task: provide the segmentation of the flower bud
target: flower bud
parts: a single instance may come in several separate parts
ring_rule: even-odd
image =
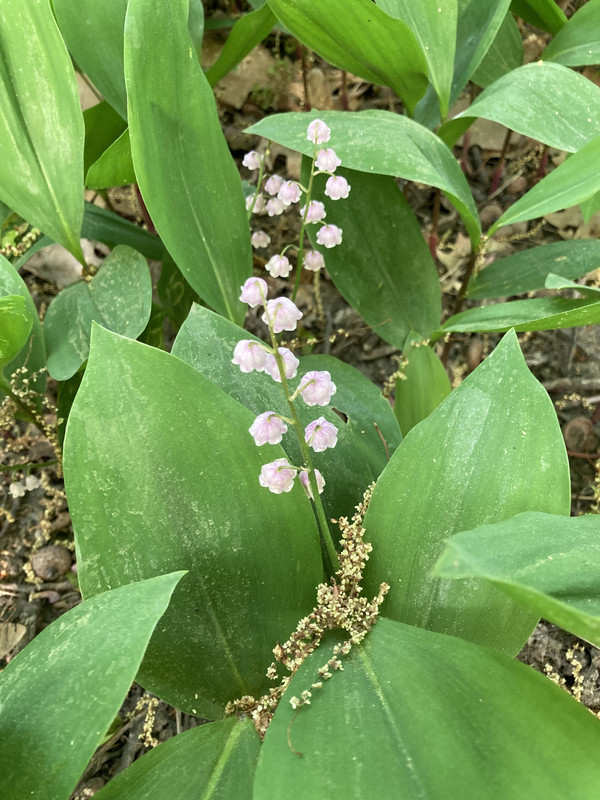
[[[309,125],[307,131],[307,139],[311,142],[317,144],[324,144],[328,142],[330,138],[331,132],[328,126],[320,119],[314,119]]]

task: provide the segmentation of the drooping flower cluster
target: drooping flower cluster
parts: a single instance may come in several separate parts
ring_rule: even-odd
[[[326,123],[319,119],[315,119],[308,125],[307,138],[315,147],[315,153],[312,176],[324,174],[329,176],[324,191],[325,195],[332,200],[344,199],[348,197],[351,187],[345,178],[334,174],[341,161],[333,149],[329,147],[319,148],[319,145],[328,143],[332,134]],[[257,193],[248,197],[246,203],[248,210],[252,209],[256,214],[267,214],[271,217],[280,215],[300,201],[304,193],[311,193],[297,181],[286,180],[276,173],[267,178],[261,190],[259,185]],[[316,234],[317,243],[328,250],[342,243],[343,230],[331,223],[321,225]],[[326,212],[323,202],[309,199],[309,203],[300,207],[303,231],[305,225],[322,223],[326,216]],[[282,252],[272,256],[268,261],[265,267],[272,277],[288,277],[293,267],[285,254],[287,247]],[[303,268],[316,273],[325,266],[325,260],[320,252],[310,249],[301,259]],[[242,164],[251,170],[261,170],[262,177],[263,159],[256,151],[251,151],[245,155]],[[262,248],[268,246],[270,239],[264,231],[258,230],[252,236],[252,243],[255,248]]]
[[[300,395],[308,406],[326,406],[337,389],[328,371],[309,371],[300,380],[293,394],[288,395],[287,382],[296,378],[300,362],[288,348],[282,347],[275,348],[256,340],[241,340],[235,345],[232,362],[244,373],[255,371],[265,373],[277,382],[286,384],[286,393],[291,403]],[[253,308],[261,305],[265,307],[261,318],[269,327],[273,341],[275,335],[284,330],[292,332],[303,315],[292,301],[284,297],[267,299],[268,287],[264,279],[253,277],[247,280],[241,288],[240,300],[247,303]],[[309,497],[313,497],[307,464],[302,468],[291,465],[287,458],[280,458],[263,466],[259,478],[260,484],[276,494],[290,491],[297,476]],[[258,414],[249,430],[257,446],[268,444],[279,444],[293,421],[271,410]],[[317,453],[336,446],[338,432],[336,427],[322,416],[307,425],[304,432],[304,442]],[[320,472],[315,469],[314,475],[318,491],[322,493],[325,482]]]

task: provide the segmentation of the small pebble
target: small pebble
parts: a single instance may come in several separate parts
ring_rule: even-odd
[[[506,187],[506,193],[514,195],[520,194],[526,190],[527,186],[527,180],[525,176],[519,176]]]
[[[67,573],[71,566],[72,560],[70,552],[65,548],[59,545],[49,545],[40,549],[32,556],[31,561],[32,568],[36,575],[46,581],[53,581],[61,577]]]

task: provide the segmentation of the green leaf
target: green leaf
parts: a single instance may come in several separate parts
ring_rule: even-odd
[[[168,605],[172,591],[184,573],[177,572],[106,592],[72,609],[46,628],[20,653],[9,663],[0,676],[0,735],[3,739],[0,754],[0,782],[12,800],[41,797],[51,800],[65,800],[73,790],[81,774],[114,718],[133,680],[153,630]]]
[[[512,0],[511,7],[511,11],[533,25],[549,32],[555,36],[567,22],[567,17],[554,0]]]
[[[85,129],[84,164],[84,175],[88,172],[91,165],[99,159],[102,155],[126,129],[126,123],[120,115],[105,100],[83,112]]]
[[[589,142],[550,173],[505,211],[489,230],[489,236],[500,227],[520,221],[533,219],[577,204],[594,196],[600,189],[600,135]]]
[[[427,63],[429,79],[438,96],[441,114],[445,119],[448,109],[453,73],[457,26],[457,0],[422,0],[418,4],[409,0],[377,0],[377,5],[389,15],[405,22],[416,37]]]
[[[373,596],[383,580],[392,586],[382,608],[386,616],[409,624],[452,634],[512,655],[519,651],[538,618],[517,606],[496,589],[482,582],[451,583],[433,578],[430,573],[449,536],[456,532],[532,510],[566,515],[569,510],[569,475],[563,439],[550,398],[530,373],[521,354],[515,334],[511,332],[473,373],[404,439],[377,483],[363,526],[374,548],[365,573],[365,596]]]
[[[435,574],[449,579],[482,578],[490,581],[518,602],[565,629],[600,647],[600,517],[592,515],[571,518],[539,513],[523,513],[503,522],[482,526],[470,531],[461,532],[452,538],[435,568]]]
[[[204,724],[175,736],[151,750],[118,775],[94,796],[99,800],[155,800],[161,797],[172,797],[178,800],[235,800],[251,800],[253,777],[260,748],[260,741],[250,720],[234,718],[208,724]]]
[[[242,322],[245,311],[238,298],[240,286],[251,273],[252,258],[247,218],[239,174],[223,136],[213,94],[196,58],[187,29],[188,0],[177,0],[167,5],[148,0],[130,0],[127,13],[125,45],[125,62],[129,109],[131,147],[135,171],[144,201],[162,240],[189,283],[210,306],[233,321]]]
[[[600,208],[600,192],[599,192],[589,198],[580,202],[580,208],[584,223],[588,223],[591,218]]]
[[[129,221],[124,219],[115,213],[90,203],[86,203],[85,208],[82,235],[85,238],[102,241],[111,247],[121,244],[127,245],[141,253],[147,258],[161,260],[165,251],[164,246],[159,238]]]
[[[329,199],[324,193],[326,176],[317,176],[314,181],[312,197],[324,203],[328,221],[333,222],[343,230],[343,244],[337,248],[326,249],[316,244],[316,226],[307,226],[313,247],[323,253],[328,273],[344,298],[383,339],[402,350],[408,333],[413,330],[426,337],[438,327],[441,315],[441,293],[438,273],[415,216],[394,178],[339,168],[336,174],[346,177],[351,187],[350,196],[341,203]]]
[[[334,66],[348,71],[372,83],[390,86],[403,101],[410,114],[427,87],[427,64],[422,50],[414,34],[405,22],[391,17],[368,0],[354,0],[350,5],[344,0],[330,0],[325,4],[317,4],[310,0],[267,0],[271,10],[289,31],[308,47]]]
[[[512,14],[508,13],[498,31],[490,48],[479,66],[472,75],[473,82],[480,86],[485,88],[501,77],[522,65],[524,53],[523,43],[520,30]]]
[[[44,335],[47,353],[48,372],[57,380],[63,381],[73,376],[88,356],[92,322],[100,322],[108,329],[134,339],[144,330],[150,316],[152,288],[150,275],[146,261],[139,253],[124,245],[116,247],[104,261],[96,276],[90,282],[82,281],[68,286],[51,302],[44,320]]]
[[[513,328],[518,331],[552,330],[600,323],[600,302],[586,299],[582,300],[567,299],[560,297],[543,297],[502,303],[474,308],[450,317],[433,337],[438,338],[448,332],[503,332]]]
[[[495,121],[517,132],[555,148],[573,152],[578,150],[594,137],[600,127],[600,88],[576,72],[559,64],[539,61],[522,66],[499,79],[481,93],[474,103],[440,128],[438,134],[449,146],[454,144],[477,117]]]
[[[28,289],[15,267],[8,262],[4,257],[0,255],[0,298],[10,295],[18,295],[25,299],[25,307],[29,317],[32,322],[31,333],[28,341],[14,360],[5,367],[4,372],[7,378],[12,375],[20,368],[26,367],[26,373],[19,379],[19,385],[24,385],[20,382],[26,378],[29,382],[29,387],[39,394],[34,404],[40,411],[46,383],[46,376],[44,368],[46,361],[46,356],[42,330],[37,311]],[[0,397],[4,397],[4,393],[0,389]]]
[[[161,274],[156,287],[160,301],[173,324],[179,329],[187,317],[194,302],[199,300],[197,293],[193,291],[166,250],[162,261]]]
[[[5,0],[0,7],[0,95],[0,147],[2,154],[0,165],[0,199],[21,216],[63,245],[84,263],[79,240],[83,214],[83,162],[84,128],[74,71],[47,0],[32,0],[24,5],[20,0]]]
[[[434,133],[406,117],[384,111],[377,110],[353,113],[326,111],[270,115],[245,132],[264,136],[312,158],[314,147],[306,138],[307,127],[312,119],[321,118],[332,130],[331,144],[344,167],[364,172],[400,177],[440,188],[447,195],[462,217],[472,240],[477,244],[480,234],[479,216],[464,174],[451,152]]]
[[[450,98],[450,106],[454,105],[470,78],[480,64],[491,45],[508,11],[510,0],[458,0],[458,14],[456,39],[459,44],[455,51],[453,77]],[[415,120],[431,129],[435,128],[440,122],[440,116],[434,91],[429,87],[423,98],[418,104],[415,111]]]
[[[266,37],[278,21],[268,5],[264,5],[259,9],[246,14],[237,20],[230,33],[224,47],[215,63],[206,73],[206,77],[210,85],[214,87],[219,81],[235,67]]]
[[[28,339],[33,325],[33,319],[27,307],[25,296],[8,294],[0,297],[0,371],[20,353]]]
[[[524,293],[543,288],[548,274],[554,271],[570,279],[579,278],[596,269],[600,261],[600,241],[592,239],[574,240],[555,242],[521,251],[494,262],[482,270],[469,282],[467,296],[476,299],[495,298]]]
[[[544,60],[548,60],[568,66],[580,66],[600,63],[600,0],[590,0],[585,5],[578,9],[575,13],[550,42],[542,54]]]
[[[326,485],[322,498],[328,517],[344,515],[360,501],[367,485],[377,478],[387,462],[386,446],[391,453],[401,438],[388,403],[374,386],[354,369],[331,357],[311,356],[300,359],[297,381],[290,382],[294,387],[306,371],[328,369],[338,389],[332,399],[332,406],[348,419],[345,424],[332,408],[322,408],[319,413],[338,428],[338,443],[335,448],[314,455],[315,465],[325,477]],[[204,308],[195,306],[179,332],[172,353],[190,364],[222,390],[251,410],[254,416],[268,409],[289,417],[289,408],[281,387],[264,374],[256,372],[245,374],[231,363],[235,345],[241,340],[255,338],[242,329]],[[282,445],[292,464],[299,464],[303,456],[291,430],[284,438]],[[303,427],[316,418],[314,410],[302,403],[296,407]],[[385,445],[374,426],[376,424],[385,440]],[[265,456],[273,448],[264,445]]]
[[[547,800],[554,797],[587,800],[595,795],[600,777],[600,765],[596,754],[600,745],[600,727],[588,710],[545,677],[525,665],[455,638],[380,619],[364,642],[343,659],[343,671],[337,672],[319,689],[312,689],[311,705],[294,712],[287,700],[309,688],[317,678],[317,670],[331,655],[331,645],[326,644],[307,659],[294,676],[266,734],[256,773],[254,800],[336,798],[371,800],[376,797],[409,800],[455,800],[459,798],[510,798],[514,800]]]
[[[415,341],[403,352],[408,362],[400,368],[404,377],[396,381],[394,411],[404,437],[417,424],[430,415],[450,393],[451,387],[448,376],[438,356],[426,343]]]
[[[275,495],[258,485],[262,464],[285,455],[280,446],[271,446],[268,455],[257,448],[247,431],[255,416],[192,368],[170,354],[118,336],[95,325],[87,371],[71,411],[65,443],[64,464],[66,488],[76,536],[80,584],[85,598],[117,585],[148,577],[176,566],[190,571],[152,639],[138,677],[141,684],[178,708],[208,718],[222,716],[225,703],[246,693],[258,696],[270,686],[264,672],[271,661],[274,643],[285,640],[314,603],[314,589],[322,578],[322,566],[316,521],[309,502],[298,481],[289,494]]]
[[[92,189],[102,189],[115,186],[120,186],[135,183],[136,179],[131,156],[129,129],[126,129],[90,167],[86,175],[85,186]]]

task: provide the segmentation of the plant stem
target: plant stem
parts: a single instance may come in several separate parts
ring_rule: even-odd
[[[311,197],[314,175],[314,166],[317,154],[317,145],[315,142],[309,180],[307,189],[305,207],[300,229],[296,271],[294,289],[292,295],[292,302],[295,302],[300,283],[301,273],[303,261],[304,242],[304,238],[306,223]]]

